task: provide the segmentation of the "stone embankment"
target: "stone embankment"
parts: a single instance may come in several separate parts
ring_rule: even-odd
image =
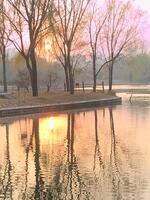
[[[62,103],[48,104],[34,105],[11,107],[0,108],[0,117],[4,117],[13,116],[30,114],[39,113],[53,112],[66,111],[75,109],[88,108],[95,107],[112,105],[121,103],[121,98],[116,96],[114,97],[106,98],[93,100],[81,101],[83,100],[78,101],[74,101]]]

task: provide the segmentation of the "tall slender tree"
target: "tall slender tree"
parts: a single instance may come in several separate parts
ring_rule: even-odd
[[[7,92],[7,83],[6,68],[7,54],[6,50],[8,45],[9,38],[11,31],[11,29],[8,30],[7,27],[7,20],[4,14],[5,10],[4,0],[1,0],[0,3],[0,52],[2,60],[3,70],[3,80],[4,92]]]
[[[136,45],[139,39],[139,32],[140,34],[139,28],[141,24],[142,14],[140,10],[135,9],[131,1],[113,0],[106,0],[106,7],[107,13],[108,15],[104,25],[103,28],[102,34],[100,38],[101,42],[100,41],[101,53],[105,61],[98,71],[97,73],[99,73],[101,69],[104,65],[107,65],[109,70],[109,91],[113,90],[112,89],[113,76],[114,64],[116,60],[121,54],[125,54],[127,53],[129,49],[137,47]]]
[[[97,74],[97,59],[99,55],[98,56],[99,50],[99,38],[103,27],[107,18],[107,14],[103,9],[103,13],[101,18],[99,15],[99,14],[101,11],[101,9],[99,9],[99,6],[95,4],[92,4],[91,7],[91,11],[89,19],[90,19],[89,24],[89,31],[90,41],[91,55],[92,59],[93,77],[93,92],[97,92],[96,91]]]
[[[36,47],[40,39],[43,35],[48,27],[45,25],[48,16],[48,12],[51,10],[52,0],[5,0],[5,2],[7,6],[11,10],[11,14],[7,9],[4,13],[7,18],[8,21],[9,19],[9,28],[10,26],[13,30],[13,34],[11,36],[10,40],[23,57],[25,60],[27,68],[29,72],[30,76],[32,91],[33,96],[38,96],[37,72],[36,49]]]
[[[56,56],[59,61],[63,67],[65,72],[67,91],[70,91],[71,94],[74,94],[74,68],[72,64],[72,58],[73,53],[79,44],[78,40],[81,35],[79,37],[79,33],[84,24],[84,20],[83,19],[88,6],[90,0],[56,0],[55,5],[55,15],[52,16],[54,17],[50,17],[50,26],[52,31],[54,43],[56,48],[55,50]]]

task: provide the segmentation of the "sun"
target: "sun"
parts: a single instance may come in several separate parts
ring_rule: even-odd
[[[50,38],[46,38],[44,42],[44,47],[46,52],[48,52],[52,50],[52,40]]]
[[[53,40],[51,36],[49,35],[47,36],[46,36],[39,40],[39,41],[36,48],[36,52],[39,57],[46,59],[46,60],[51,62],[52,61],[54,60],[53,44]]]

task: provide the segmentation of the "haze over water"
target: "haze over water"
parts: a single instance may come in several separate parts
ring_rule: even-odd
[[[149,129],[150,131],[150,107],[149,98],[140,100],[134,97],[131,105],[127,100],[121,105],[108,108],[100,108],[87,111],[75,112],[63,114],[58,114],[52,115],[50,112],[47,116],[33,117],[35,118],[25,117],[18,119],[10,118],[1,120],[0,130],[1,134],[0,145],[0,199],[11,199],[15,200],[30,199],[59,199],[74,200],[78,199],[103,200],[131,199],[140,200],[150,200],[150,147],[149,143],[150,139]]]

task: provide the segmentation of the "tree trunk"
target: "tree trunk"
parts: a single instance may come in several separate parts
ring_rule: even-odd
[[[32,69],[31,71],[33,72],[30,73],[31,79],[32,95],[34,96],[38,96],[38,91],[37,76],[37,65],[35,55],[34,49],[31,53],[30,58],[32,66],[31,65]]]
[[[2,57],[3,69],[3,80],[4,92],[7,92],[7,85],[6,72],[6,58],[5,49],[4,49]]]
[[[66,65],[64,68],[65,72],[66,86],[67,92],[70,91],[70,84],[68,72]]]
[[[32,129],[35,139],[35,152],[34,156],[35,170],[35,197],[34,195],[35,199],[38,199],[40,196],[40,186],[42,186],[42,182],[41,182],[42,180],[40,174],[40,160],[39,162],[40,156],[40,147],[39,132],[39,119],[34,119],[33,122],[33,131]]]
[[[96,74],[96,58],[94,54],[93,57],[93,92],[96,92],[96,84],[97,86],[96,81],[96,77],[97,79]]]
[[[97,86],[96,81],[96,76],[92,77],[94,78],[93,87],[93,92],[96,92],[96,84]]]
[[[37,76],[36,71],[33,70],[35,69],[33,69],[30,74],[31,81],[32,95],[34,96],[38,96],[38,92],[37,81]]]
[[[114,65],[113,60],[109,66],[109,91],[113,90],[112,89],[113,75],[113,63]]]
[[[72,67],[70,65],[69,70],[69,74],[70,88],[70,94],[74,94],[74,77],[72,71]]]
[[[70,94],[74,94],[74,77],[72,69],[72,66],[70,60],[70,51],[68,51],[68,55],[66,61],[67,59],[67,65],[66,66],[68,70],[69,74],[69,78],[70,88]]]
[[[72,73],[71,72],[70,79],[70,94],[74,94],[74,78]]]

